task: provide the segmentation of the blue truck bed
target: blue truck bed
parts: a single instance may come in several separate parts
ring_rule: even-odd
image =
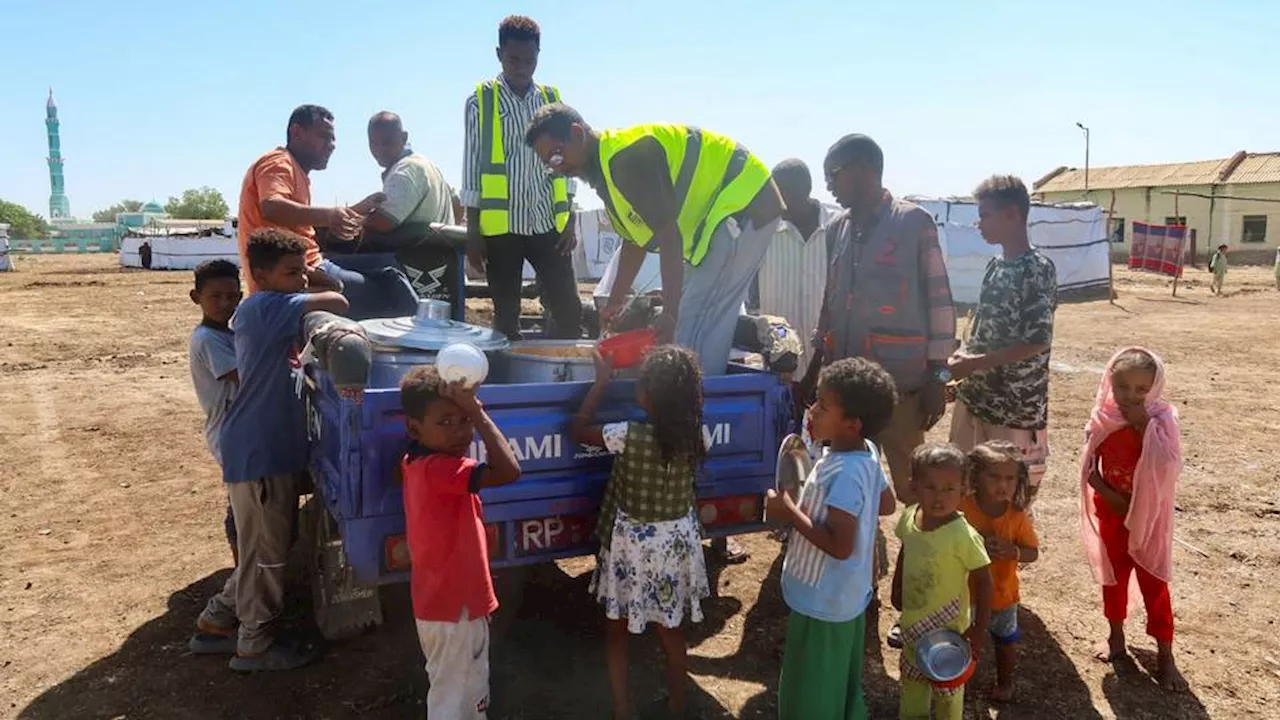
[[[594,552],[595,515],[613,462],[607,454],[577,445],[568,435],[569,423],[588,387],[587,383],[484,385],[477,394],[520,460],[524,475],[516,484],[482,491],[493,568],[539,563]],[[398,389],[368,389],[360,405],[341,399],[324,371],[313,367],[315,384],[309,398],[313,436],[313,474],[318,498],[337,524],[346,561],[362,585],[407,581],[408,554],[404,539],[403,498],[396,471],[406,440]],[[773,485],[778,447],[791,421],[789,388],[773,375],[734,365],[729,375],[705,379],[705,430],[711,445],[709,460],[696,486],[700,517],[708,536],[726,535],[756,530],[763,526],[763,494]],[[608,422],[643,417],[634,404],[634,382],[616,381],[601,407],[600,418]],[[484,447],[477,441],[470,452],[483,459]]]

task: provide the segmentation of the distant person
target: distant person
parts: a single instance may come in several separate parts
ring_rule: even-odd
[[[239,269],[234,263],[224,260],[208,260],[196,267],[194,274],[194,287],[189,296],[201,308],[202,318],[191,335],[189,346],[189,362],[192,381],[198,400],[205,415],[204,430],[207,447],[217,462],[221,472],[222,460],[219,443],[223,420],[235,397],[239,385],[234,340],[229,323],[242,298]],[[224,523],[224,530],[234,561],[238,558],[234,513],[228,497]]]
[[[652,623],[665,652],[669,716],[686,716],[687,648],[682,626],[686,618],[693,624],[702,620],[701,601],[711,595],[700,540],[700,528],[693,487],[708,454],[703,426],[702,376],[696,358],[686,349],[665,345],[649,352],[642,363],[636,385],[636,404],[645,411],[646,420],[596,424],[598,406],[608,388],[613,367],[597,353],[595,379],[572,422],[571,433],[576,443],[606,449],[615,459],[598,517],[596,534],[601,546],[589,589],[603,607],[606,620],[607,661],[615,718],[631,717],[628,687],[628,633],[639,635]]]
[[[1277,290],[1280,290],[1280,247],[1277,247],[1276,253],[1274,271]]]
[[[1221,295],[1223,291],[1223,287],[1227,273],[1229,264],[1228,257],[1228,245],[1224,244],[1220,244],[1215,252],[1211,257],[1209,268],[1213,275],[1210,287],[1212,293]]]
[[[338,238],[351,239],[359,231],[363,216],[378,199],[372,196],[354,207],[316,207],[311,205],[310,172],[325,169],[336,146],[333,114],[325,108],[314,105],[301,105],[289,117],[286,145],[270,151],[255,160],[244,177],[240,194],[238,224],[241,267],[247,269],[247,250],[249,239],[257,230],[269,227],[285,229],[302,237],[305,243],[306,267],[312,288],[341,288],[341,270],[325,263],[316,240],[315,227],[325,227]],[[254,293],[258,288],[251,274],[245,274],[249,292]]]
[[[475,396],[475,388],[443,382],[433,365],[415,367],[402,381],[400,391],[410,445],[401,462],[407,540],[412,564],[410,581],[414,618],[430,684],[427,700],[427,717],[453,719],[484,718],[489,702],[490,617],[498,608],[491,577],[480,489],[516,482],[522,472],[513,451]],[[485,447],[488,462],[481,464],[467,455],[477,431]]]
[[[452,191],[436,164],[410,147],[408,134],[400,117],[393,112],[383,111],[374,115],[368,122],[368,137],[370,152],[383,170],[382,176],[384,200],[364,219],[365,232],[381,235],[397,232],[401,235],[422,235],[432,223],[451,223],[453,216]]]
[[[973,193],[978,203],[979,229],[985,241],[1001,247],[1001,255],[989,260],[967,341],[949,360],[950,373],[959,382],[951,421],[950,440],[965,451],[990,440],[1007,440],[1018,447],[1029,470],[1028,508],[1034,504],[1042,482],[1049,453],[1047,411],[1049,401],[1050,359],[1056,305],[1057,275],[1055,263],[1031,245],[1028,236],[1029,194],[1021,179],[1011,176],[994,176],[981,183]]]
[[[539,108],[524,137],[550,171],[584,179],[596,189],[615,230],[623,240],[609,298],[599,314],[602,325],[612,325],[629,301],[635,280],[650,250],[660,254],[663,310],[654,322],[660,342],[671,342],[694,351],[705,375],[725,375],[740,312],[782,215],[783,203],[766,165],[734,140],[699,128],[666,124],[641,125],[621,130],[594,131],[574,108],[559,103]],[[743,563],[749,555],[735,542],[719,537],[711,544],[718,561]],[[676,174],[682,163],[696,159],[697,163]]]
[[[823,369],[818,386],[818,398],[809,417],[812,438],[830,445],[815,465],[797,500],[769,489],[767,517],[794,530],[785,552],[781,578],[783,598],[791,610],[778,692],[779,720],[867,718],[867,708],[862,684],[867,614],[873,595],[872,570],[879,516],[892,514],[895,507],[894,493],[881,467],[878,449],[867,438],[887,425],[897,400],[893,380],[882,368],[862,358],[839,360]]]
[[[1142,348],[1126,348],[1111,358],[1102,377],[1086,431],[1081,480],[1081,536],[1094,577],[1102,587],[1104,613],[1111,627],[1107,643],[1098,650],[1097,659],[1110,663],[1128,656],[1124,625],[1127,616],[1130,579],[1134,572],[1146,610],[1146,632],[1157,642],[1156,679],[1167,690],[1182,691],[1188,687],[1176,664],[1172,649],[1174,622],[1169,585],[1171,577],[1176,493],[1182,462],[1179,419],[1175,406],[1163,398],[1165,375],[1163,361]]]
[[[958,510],[967,493],[968,459],[960,449],[950,444],[928,443],[917,448],[912,456],[911,484],[918,502],[910,505],[900,515],[895,533],[902,543],[893,575],[892,602],[902,613],[902,646],[915,649],[920,638],[929,631],[945,628],[964,635],[975,661],[985,646],[991,612],[992,588],[989,557],[983,539]],[[899,660],[901,684],[900,719],[962,720],[964,714],[964,687],[945,689],[934,686],[920,667],[915,652],[903,650]]]
[[[315,658],[315,649],[277,639],[273,626],[283,609],[285,568],[298,508],[299,487],[308,466],[309,446],[303,401],[297,396],[291,370],[297,358],[303,315],[313,311],[346,313],[347,299],[335,292],[308,292],[307,239],[288,231],[268,227],[252,233],[246,247],[248,270],[259,290],[240,304],[229,324],[234,336],[240,390],[224,418],[219,443],[223,468],[237,527],[238,563],[221,592],[212,598],[197,620],[197,632],[189,647],[196,654],[235,653],[229,662],[232,670],[248,672],[295,669]]]
[[[541,36],[539,25],[528,17],[512,15],[499,24],[497,56],[503,70],[497,78],[482,82],[465,104],[465,148],[461,201],[467,207],[468,258],[475,271],[485,271],[494,307],[493,329],[519,340],[523,269],[526,259],[536,272],[548,318],[547,337],[573,340],[581,335],[582,306],[571,255],[577,241],[572,205],[573,188],[566,177],[547,174],[522,138],[537,109],[560,100],[558,88],[535,84],[533,77],[538,64]]]
[[[995,649],[997,679],[989,697],[996,702],[1009,702],[1013,696],[1017,644],[1021,638],[1018,620],[1020,593],[1018,571],[1021,565],[1037,561],[1039,556],[1038,541],[1031,516],[1025,511],[1029,498],[1029,473],[1019,448],[1009,441],[993,440],[977,445],[969,454],[972,493],[962,501],[960,509],[966,520],[982,537],[991,560],[992,600],[989,630]]]
[[[786,159],[773,168],[772,175],[786,207],[782,221],[770,242],[757,276],[759,313],[783,317],[807,345],[817,329],[829,264],[829,242],[823,229],[837,215],[811,196],[812,178],[808,167],[799,159]],[[793,378],[796,384],[803,378],[813,357],[813,348],[809,347],[799,359]]]

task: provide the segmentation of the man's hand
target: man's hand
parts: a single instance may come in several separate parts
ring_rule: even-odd
[[[476,395],[476,386],[469,386],[465,381],[460,380],[446,384],[441,391],[441,396],[454,402],[467,416],[474,416],[482,411],[482,407]]]
[[[485,273],[487,253],[487,245],[485,239],[481,236],[477,236],[473,237],[469,236],[466,242],[466,251],[468,262],[475,271],[479,273]]]
[[[366,215],[370,213],[386,201],[387,197],[385,193],[379,191],[370,195],[351,207],[352,210],[362,215]]]
[[[971,355],[958,351],[947,360],[947,365],[952,375],[953,379],[958,380],[963,379],[973,374],[976,370],[975,365],[980,356]]]
[[[347,240],[353,239],[360,231],[363,220],[363,215],[351,207],[338,207],[332,209],[328,225],[330,232],[340,239]]]
[[[577,245],[578,241],[574,222],[569,222],[562,233],[556,247],[557,252],[563,255],[570,255]]]
[[[665,310],[655,316],[651,324],[656,333],[656,343],[660,345],[673,342],[677,325],[677,321],[676,317]]]
[[[943,416],[946,406],[946,393],[944,384],[931,377],[920,392],[920,407],[923,418],[923,429],[927,431],[933,428]]]

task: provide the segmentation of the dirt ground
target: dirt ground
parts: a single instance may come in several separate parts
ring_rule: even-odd
[[[187,297],[190,274],[120,270],[114,256],[17,257],[17,271],[0,276],[0,715],[27,718],[421,718],[426,684],[403,586],[383,592],[388,623],[378,631],[328,649],[321,663],[283,675],[236,676],[219,660],[188,655],[185,641],[203,601],[225,579],[230,561],[222,535],[223,492],[200,432],[201,420],[186,368],[187,338],[199,315]],[[1280,585],[1280,454],[1275,450],[1280,359],[1280,302],[1269,269],[1232,268],[1226,298],[1211,297],[1205,272],[1192,270],[1174,298],[1165,280],[1117,269],[1118,301],[1063,306],[1057,314],[1050,436],[1053,452],[1038,515],[1043,557],[1023,573],[1025,640],[1016,703],[998,711],[971,691],[970,712],[977,718],[1206,718],[1276,717],[1280,698]],[[1107,629],[1077,538],[1077,455],[1081,429],[1103,364],[1114,349],[1134,342],[1155,348],[1169,361],[1168,393],[1182,412],[1186,462],[1177,512],[1177,536],[1197,549],[1175,548],[1174,607],[1178,623],[1177,656],[1192,689],[1182,696],[1163,693],[1149,679],[1155,645],[1143,635],[1139,609],[1129,632],[1138,662],[1113,668],[1091,661],[1091,649]],[[598,718],[607,716],[608,699],[599,616],[585,590],[591,562],[579,560],[533,572],[515,623],[493,653],[493,718]],[[743,538],[752,560],[717,574],[718,597],[706,602],[707,619],[689,633],[695,704],[703,717],[772,718],[786,612],[778,594],[779,546],[767,533]],[[866,670],[873,717],[895,717],[898,652],[872,642]],[[633,644],[632,678],[638,705],[653,706],[660,689],[660,653],[651,637]],[[993,669],[984,665],[972,689],[983,687]],[[881,637],[892,619],[887,611],[880,619]]]

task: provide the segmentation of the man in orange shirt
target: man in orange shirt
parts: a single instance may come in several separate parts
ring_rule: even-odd
[[[264,227],[280,227],[302,236],[308,243],[305,257],[310,289],[341,289],[344,271],[324,261],[315,237],[315,227],[326,227],[338,238],[351,239],[359,232],[364,215],[372,211],[380,198],[376,194],[351,207],[311,207],[309,172],[325,169],[336,145],[333,113],[322,107],[310,104],[299,106],[291,114],[287,128],[287,145],[270,151],[257,159],[244,176],[239,203],[239,248],[242,268],[247,267],[246,254],[247,240],[255,231]],[[245,276],[250,294],[257,289],[252,278]]]

